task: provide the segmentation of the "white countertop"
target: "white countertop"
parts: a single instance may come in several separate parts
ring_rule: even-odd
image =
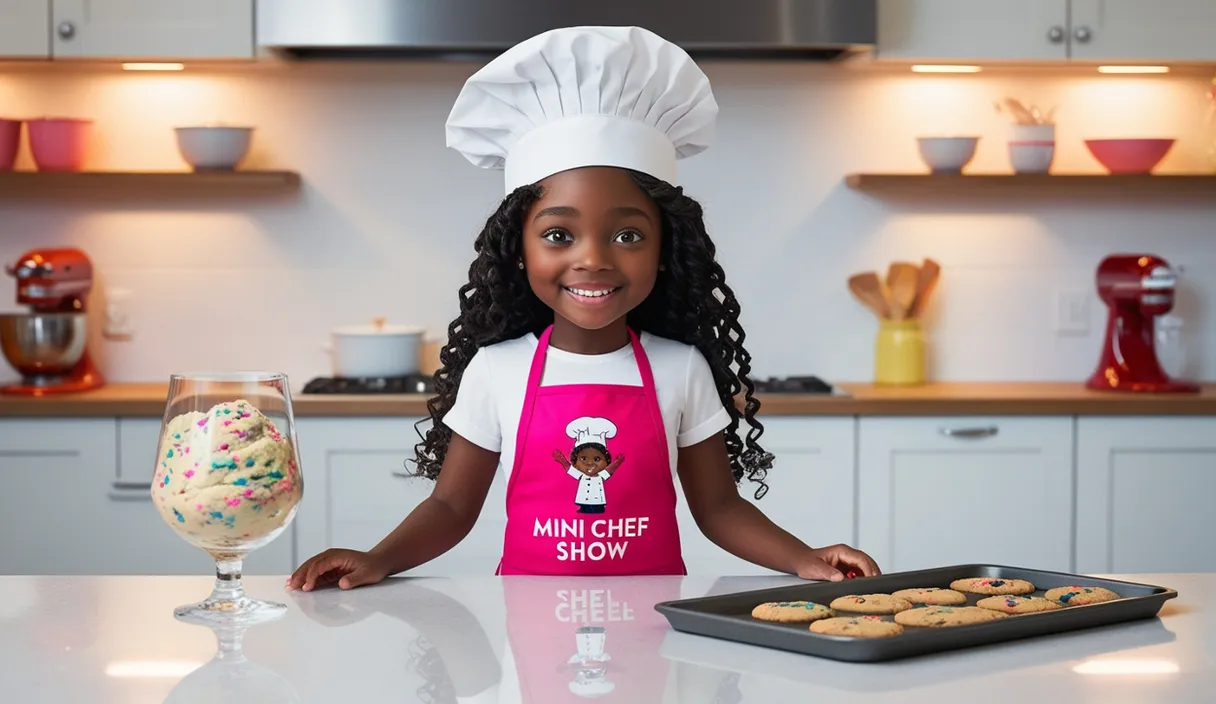
[[[128,704],[171,702],[311,702],[351,704],[358,702],[575,702],[579,667],[567,662],[579,650],[575,629],[587,624],[603,626],[606,676],[615,689],[601,701],[673,703],[896,702],[941,704],[980,697],[990,702],[1210,702],[1216,700],[1216,607],[1204,600],[1216,593],[1216,575],[1123,575],[1118,578],[1175,588],[1180,596],[1164,605],[1160,618],[1082,632],[880,664],[849,664],[676,633],[652,607],[658,601],[782,585],[795,580],[784,578],[570,578],[398,579],[353,591],[285,592],[282,578],[245,578],[251,596],[287,603],[286,617],[245,631],[242,651],[218,661],[216,635],[208,628],[176,621],[172,608],[204,598],[212,588],[210,577],[0,577],[0,681],[5,702]]]

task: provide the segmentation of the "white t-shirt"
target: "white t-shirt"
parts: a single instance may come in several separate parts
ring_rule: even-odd
[[[480,349],[470,361],[463,375],[455,403],[444,417],[445,424],[468,441],[485,449],[500,453],[500,466],[508,477],[514,460],[515,444],[531,364],[539,339],[530,334]],[[730,418],[722,403],[708,363],[695,347],[643,332],[638,336],[652,368],[658,400],[666,431],[671,469],[675,471],[679,448],[696,444],[727,428]],[[630,345],[604,355],[583,355],[557,349],[549,345],[541,386],[573,384],[610,384],[642,386],[641,377]]]

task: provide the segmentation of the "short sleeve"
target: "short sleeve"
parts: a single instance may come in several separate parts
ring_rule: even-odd
[[[703,441],[727,428],[730,422],[730,416],[723,404],[709,365],[700,351],[693,347],[690,351],[686,381],[685,402],[676,443],[678,447],[687,447]]]
[[[455,403],[443,418],[443,422],[454,432],[475,445],[492,452],[501,452],[501,430],[498,416],[491,371],[485,350],[477,351],[469,362],[462,376]]]

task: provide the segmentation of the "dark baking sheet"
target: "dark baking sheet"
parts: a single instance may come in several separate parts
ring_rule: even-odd
[[[1155,617],[1166,600],[1177,597],[1177,591],[1166,587],[1059,572],[995,565],[969,564],[834,582],[815,582],[730,594],[662,602],[654,607],[678,631],[848,662],[878,662],[1102,626]],[[1021,615],[973,625],[943,628],[904,628],[904,633],[896,637],[871,639],[824,635],[811,632],[806,624],[782,624],[755,620],[749,615],[754,606],[769,601],[807,600],[826,605],[836,598],[850,594],[889,593],[905,588],[934,587],[948,588],[951,581],[969,577],[1021,579],[1034,583],[1037,597],[1055,587],[1071,585],[1104,587],[1120,594],[1120,600]],[[968,594],[968,605],[973,606],[983,595]]]

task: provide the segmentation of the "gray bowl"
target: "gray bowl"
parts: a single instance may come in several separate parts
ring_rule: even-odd
[[[44,314],[0,314],[0,348],[9,364],[27,379],[62,375],[71,371],[83,356],[87,343],[86,315],[82,313],[48,313]]]

